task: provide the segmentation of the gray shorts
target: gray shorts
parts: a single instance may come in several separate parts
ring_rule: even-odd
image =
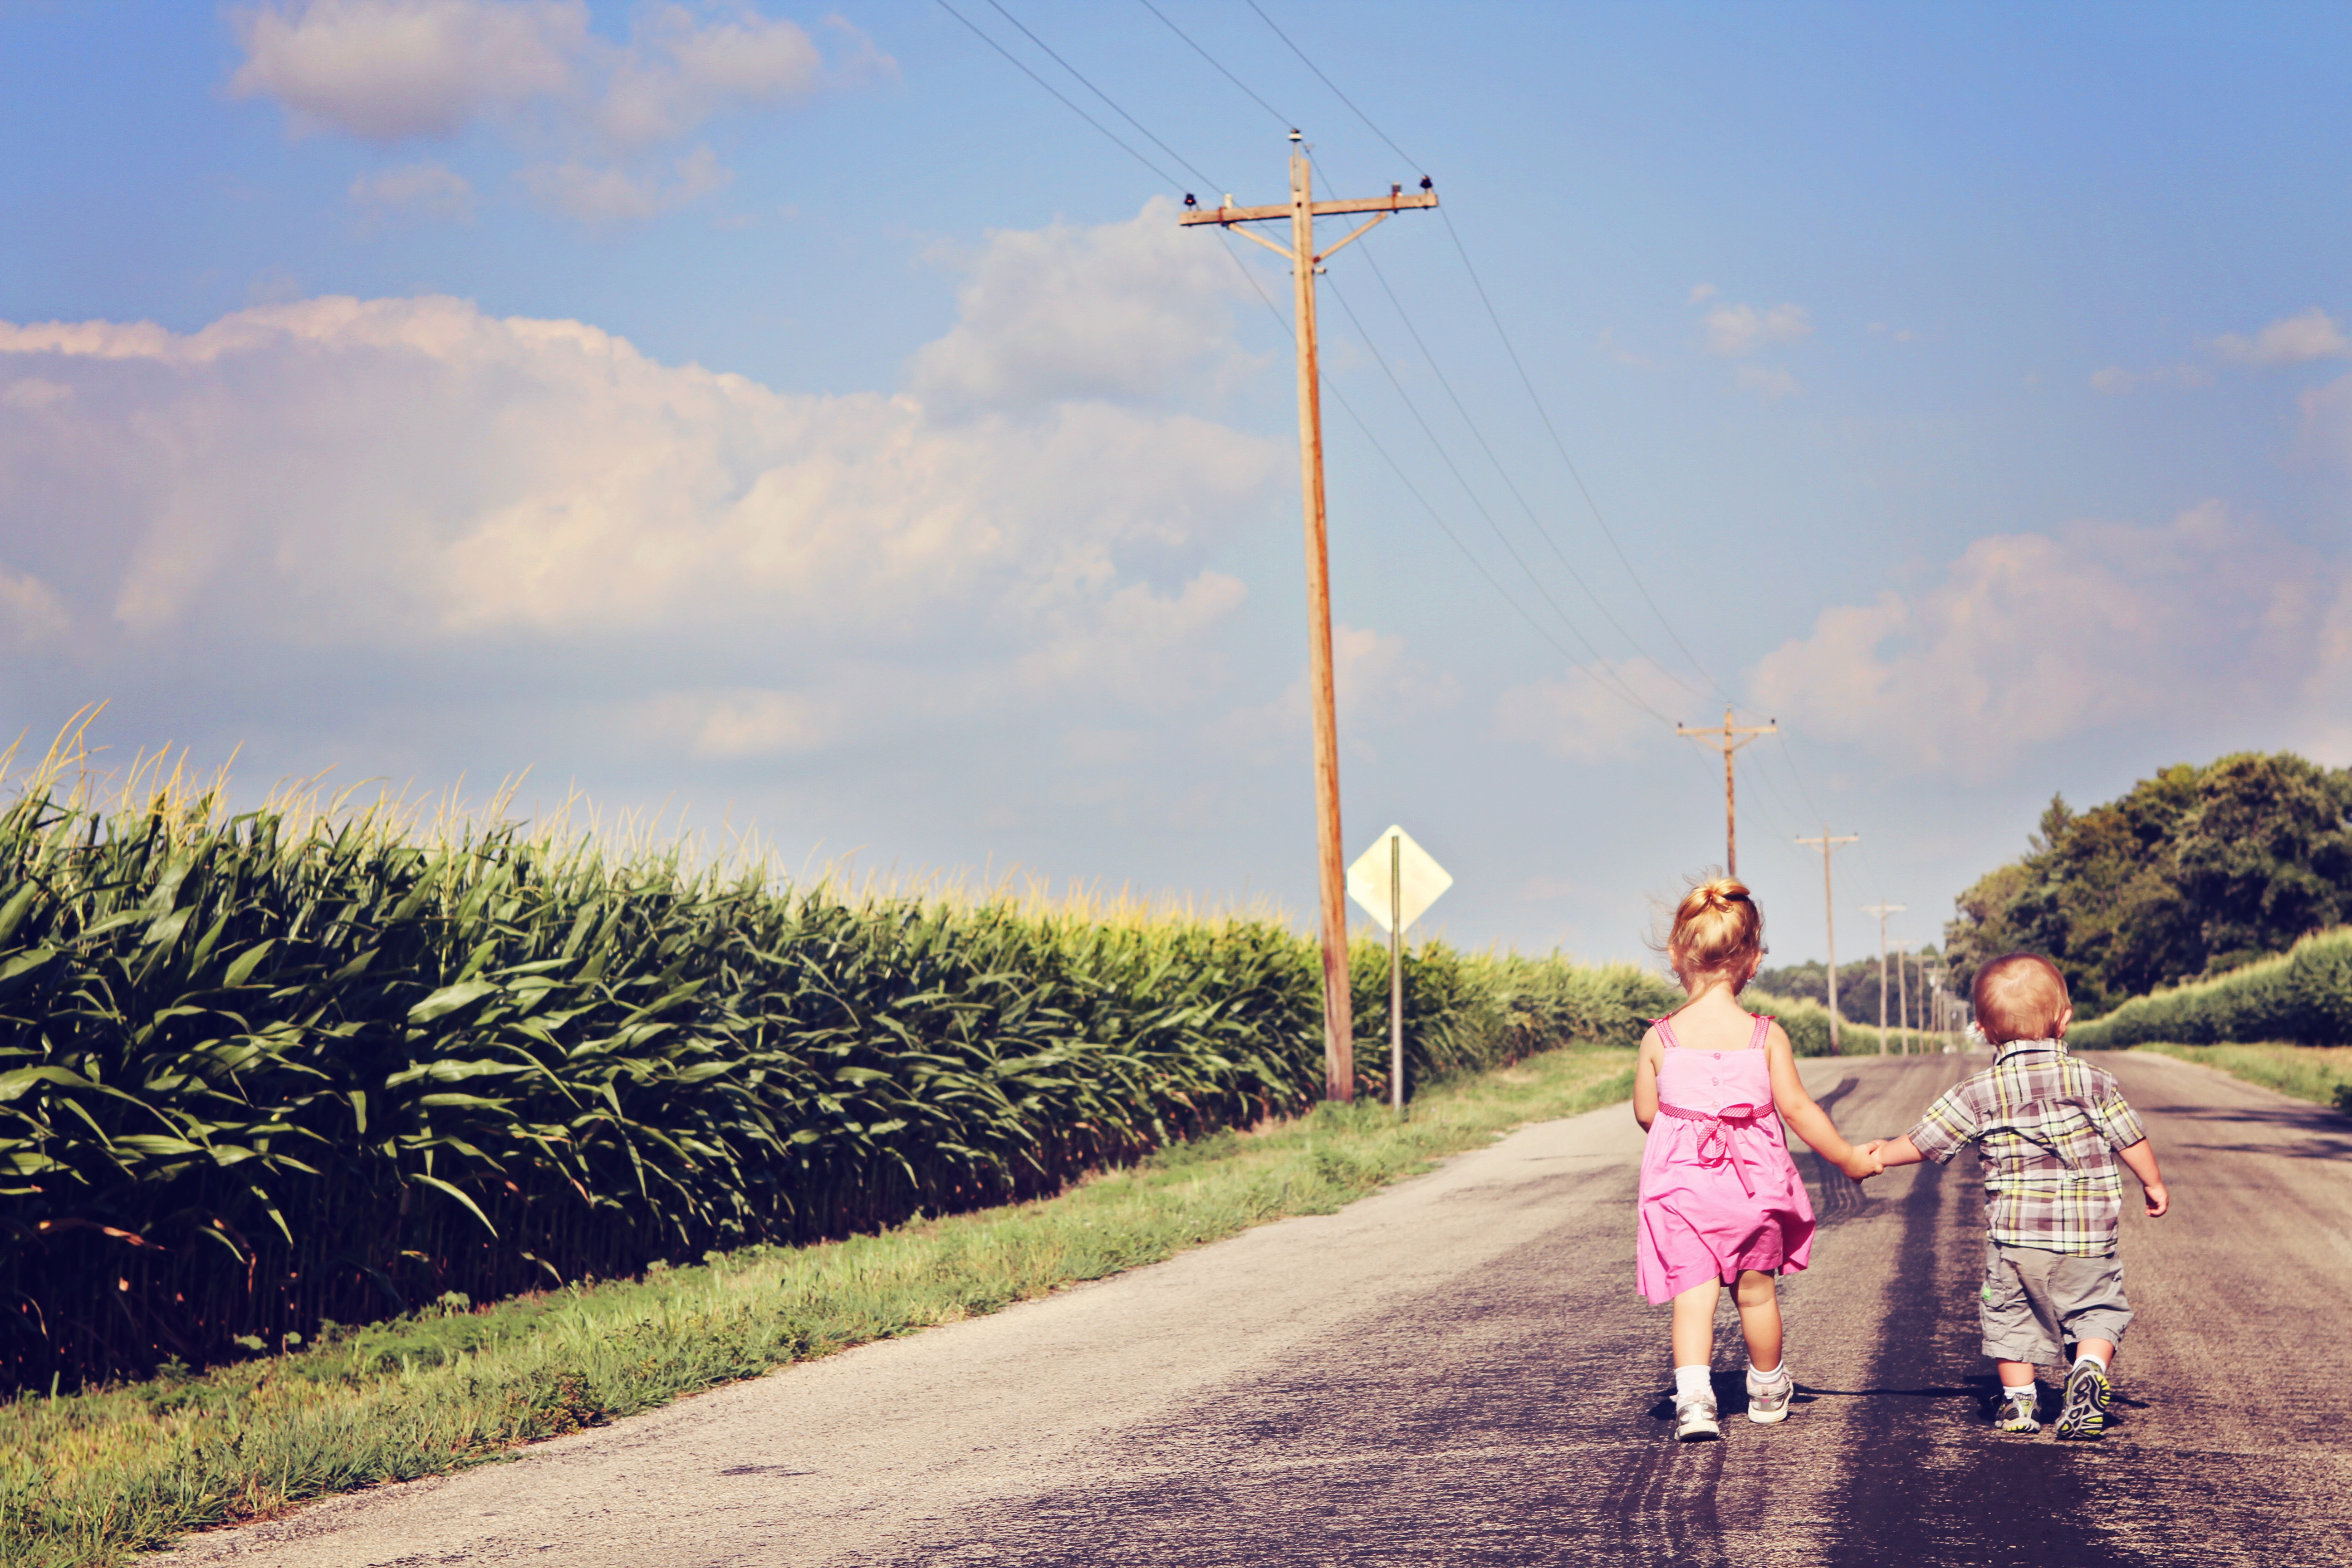
[[[2125,1297],[2122,1265],[2117,1256],[2084,1257],[1988,1242],[1980,1310],[1983,1355],[1992,1359],[2041,1365],[2064,1364],[2064,1344],[2096,1338],[2119,1344],[2133,1315]]]

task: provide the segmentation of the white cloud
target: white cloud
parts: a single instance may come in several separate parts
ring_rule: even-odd
[[[1710,283],[1701,282],[1692,287],[1687,297],[1687,303],[1696,305],[1714,297],[1718,293],[1717,287]]]
[[[1117,767],[1133,763],[1145,756],[1147,737],[1143,731],[1130,729],[1108,729],[1079,725],[1065,731],[1061,738],[1061,751],[1066,762],[1081,768]]]
[[[236,312],[186,334],[147,323],[0,324],[0,537],[13,542],[0,600],[19,626],[102,626],[123,654],[207,639],[278,661],[298,649],[422,658],[471,647],[595,648],[650,638],[652,647],[724,648],[737,684],[674,680],[665,731],[682,747],[713,758],[829,743],[901,710],[916,670],[963,717],[998,704],[1083,697],[1152,708],[1198,698],[1223,677],[1205,642],[1246,592],[1204,560],[1226,530],[1246,525],[1288,468],[1283,447],[1194,416],[1072,398],[1007,413],[973,405],[945,425],[908,396],[789,395],[744,378],[649,360],[624,340],[577,321],[492,318],[462,300],[327,298]],[[1150,323],[1137,353],[1164,352]],[[746,679],[747,649],[767,665]]]
[[[662,154],[726,111],[767,109],[802,100],[832,82],[847,85],[896,70],[863,33],[836,16],[826,19],[837,48],[833,67],[808,32],[792,21],[766,16],[746,0],[647,4],[636,8],[625,44],[597,36],[585,0],[268,0],[232,16],[244,59],[228,84],[231,96],[278,102],[295,135],[333,132],[381,145],[457,137],[481,121],[502,127],[541,159],[520,176],[542,202],[598,226],[644,218],[722,187],[727,176],[706,148],[671,164]]]
[[[62,636],[71,626],[71,616],[56,592],[38,578],[0,568],[0,624],[18,645],[37,645]]]
[[[2208,501],[2156,528],[2084,521],[2048,533],[1996,535],[1979,539],[1925,592],[1823,610],[1810,634],[1767,655],[1749,674],[1757,703],[1817,736],[1856,743],[1901,763],[1977,778],[1998,776],[2031,749],[2105,726],[2148,718],[2238,715],[2288,702],[2313,668],[2324,595],[2342,567],[2323,563],[2285,536]]]
[[[516,176],[542,205],[593,227],[602,228],[646,220],[723,188],[731,182],[732,174],[719,165],[712,151],[705,145],[675,162],[667,173],[650,167],[634,171],[616,165],[575,162],[527,167]]]
[[[1458,681],[1409,654],[1404,637],[1341,624],[1333,626],[1333,671],[1335,704],[1345,747],[1359,755],[1371,754],[1364,732],[1391,730],[1414,718],[1454,706],[1461,695]],[[1307,744],[1312,734],[1307,671],[1304,669],[1272,702],[1235,710],[1212,726],[1212,739],[1269,758],[1279,749]]]
[[[1809,335],[1813,330],[1805,308],[1786,302],[1760,312],[1748,304],[1725,304],[1709,310],[1704,318],[1707,353],[1721,357],[1738,357],[1769,344],[1797,342]]]
[[[2352,375],[2347,375],[2323,385],[2305,389],[2297,399],[2304,422],[2299,443],[2305,455],[2332,465],[2352,465]]]
[[[2305,721],[2295,739],[2296,747],[2317,760],[2334,766],[2352,766],[2352,573],[2346,574],[2320,621],[2312,667],[2300,689]]]
[[[1044,230],[995,232],[976,256],[939,258],[961,266],[969,278],[959,291],[960,324],[915,355],[909,389],[936,413],[952,416],[978,407],[1032,406],[1073,395],[1152,402],[1248,367],[1232,335],[1223,302],[1239,297],[1248,285],[1217,247],[1178,227],[1172,200],[1154,197],[1133,221],[1084,229],[1058,224]]]
[[[331,129],[375,143],[454,136],[478,117],[572,90],[577,62],[588,41],[588,11],[582,0],[279,0],[234,14],[234,26],[246,58],[230,80],[229,92],[238,98],[268,97],[282,105],[298,134]]]
[[[2146,387],[2201,387],[2211,384],[2211,374],[2200,366],[2183,363],[2137,373],[2129,372],[2120,367],[2106,367],[2094,374],[2088,380],[2094,390],[2105,395],[2120,395]]]
[[[2299,314],[2277,320],[2263,327],[2251,339],[2236,334],[2225,334],[2213,341],[2213,351],[2225,359],[2259,366],[2295,363],[2323,359],[2352,357],[2352,339],[2347,339],[2339,324],[2322,309],[2315,306]]]
[[[1107,597],[1077,600],[1048,589],[1035,610],[1054,634],[1022,661],[1021,675],[1036,690],[1102,693],[1147,709],[1166,708],[1196,699],[1223,685],[1230,670],[1222,656],[1203,653],[1188,664],[1182,650],[1202,646],[1207,632],[1238,610],[1246,596],[1246,586],[1230,574],[1202,572],[1171,598],[1140,584],[1116,588]]]
[[[1509,688],[1497,698],[1495,710],[1496,731],[1506,740],[1538,745],[1552,755],[1581,762],[1625,760],[1654,746],[1666,726],[1627,696],[1628,690],[1660,711],[1673,713],[1690,704],[1691,694],[1659,667],[1643,658],[1604,662],[1594,668],[1580,667],[1567,675]]]
[[[836,737],[844,727],[837,705],[809,694],[786,690],[744,689],[718,695],[699,716],[690,750],[697,757],[731,759],[819,749]]]
[[[397,216],[447,221],[464,221],[472,217],[474,193],[469,181],[436,162],[423,162],[356,176],[349,188],[349,199],[375,223]]]
[[[661,144],[690,134],[713,114],[729,108],[768,106],[807,95],[820,83],[824,61],[811,37],[793,22],[764,17],[749,5],[706,23],[683,5],[659,5],[642,21],[629,47],[617,56],[593,117],[601,132],[615,147],[635,148]]]
[[[1783,367],[1770,367],[1753,364],[1743,364],[1734,367],[1734,383],[1740,390],[1754,392],[1766,398],[1775,400],[1797,395],[1801,390],[1794,375]]]

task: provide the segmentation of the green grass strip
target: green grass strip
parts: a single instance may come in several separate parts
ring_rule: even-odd
[[[2136,1049],[2212,1067],[2231,1076],[2315,1103],[2352,1110],[2352,1047],[2322,1047],[2276,1043],[2193,1045],[2158,1042],[2138,1045]]]
[[[262,1517],[325,1494],[439,1473],[496,1458],[513,1446],[593,1426],[784,1364],[978,1314],[1156,1261],[1279,1217],[1333,1212],[1361,1194],[1521,1124],[1578,1113],[1629,1096],[1634,1053],[1624,1047],[1575,1047],[1427,1089],[1401,1124],[1382,1106],[1328,1107],[1295,1120],[1173,1148],[1045,1200],[903,1226],[880,1235],[803,1248],[755,1247],[619,1282],[473,1308],[462,1299],[288,1355],[54,1399],[31,1394],[0,1411],[0,1563],[32,1565],[111,1564],[192,1529]]]

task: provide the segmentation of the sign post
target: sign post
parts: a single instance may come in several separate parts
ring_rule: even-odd
[[[1404,1104],[1403,995],[1402,974],[1402,938],[1403,931],[1416,920],[1454,883],[1451,876],[1399,826],[1392,826],[1349,868],[1346,879],[1349,894],[1388,931],[1391,961],[1391,1095],[1392,1106],[1402,1117]]]

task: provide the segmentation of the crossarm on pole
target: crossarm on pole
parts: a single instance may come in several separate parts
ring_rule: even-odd
[[[1384,221],[1391,215],[1386,212],[1381,212],[1370,219],[1315,258],[1316,261],[1319,263],[1363,235],[1372,227]]]
[[[1252,230],[1245,228],[1236,228],[1230,231],[1267,248],[1285,259],[1295,264],[1297,258],[1290,248],[1273,241]]]
[[[1314,216],[1378,212],[1382,213],[1438,206],[1439,203],[1435,191],[1407,193],[1399,192],[1384,196],[1312,203],[1311,210]],[[1180,214],[1179,226],[1230,225],[1263,221],[1289,221],[1294,209],[1287,204],[1280,205],[1253,206],[1223,206]]]

